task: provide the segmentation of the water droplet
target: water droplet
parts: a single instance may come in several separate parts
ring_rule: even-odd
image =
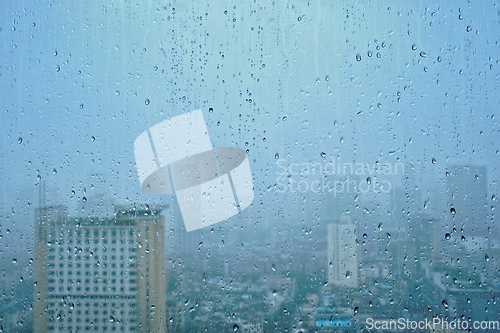
[[[365,240],[367,238],[367,234],[365,233],[362,235]]]
[[[432,158],[432,164],[436,164],[436,159],[434,158]]]
[[[371,50],[370,49],[367,53],[368,57],[372,57],[372,53],[373,54]]]
[[[450,233],[446,233],[445,235],[445,239],[448,240],[450,240],[451,236]]]
[[[320,155],[323,159],[324,158],[326,157],[326,153],[325,152],[321,152]]]
[[[146,105],[149,105],[150,104],[150,100],[148,99],[146,99],[145,102]]]
[[[354,314],[357,314],[359,311],[359,307],[355,307],[354,310]]]
[[[87,202],[87,198],[85,197],[83,197],[82,200],[83,202]]]
[[[277,294],[277,290],[275,289],[273,289],[272,293],[275,297]]]
[[[371,178],[369,177],[368,176],[366,180],[367,184],[369,184],[370,186],[371,182]]]
[[[213,108],[209,108],[209,113],[213,113]]]
[[[15,264],[17,263],[17,259],[15,258],[11,261]]]
[[[56,72],[59,72],[60,70],[60,66],[56,66]]]
[[[158,65],[155,65],[154,68],[155,71],[159,70],[158,69]]]
[[[84,105],[82,102],[80,105],[80,109],[83,109]]]
[[[460,19],[458,20],[463,20],[463,18],[462,14],[459,14],[458,18]]]
[[[328,74],[325,78],[325,81],[329,81],[330,77]]]
[[[411,49],[415,51],[417,49],[417,45],[416,44],[412,44],[411,48],[413,48]]]
[[[454,207],[451,207],[450,212],[452,215],[455,215],[456,211]]]
[[[170,317],[169,320],[169,322],[173,323],[174,321],[174,317]]]
[[[426,57],[426,53],[423,51],[421,51],[420,54],[421,57],[425,58]]]
[[[58,54],[57,50],[54,51],[54,56],[57,56]]]
[[[442,60],[442,59],[439,55],[437,58],[438,63],[439,62],[443,61]]]
[[[486,253],[485,255],[485,260],[488,261],[489,261],[489,257]]]
[[[472,28],[469,24],[469,26],[467,26],[466,31],[469,32],[473,29]]]
[[[120,95],[120,91],[116,90],[115,92],[117,96]]]
[[[115,322],[115,318],[112,316],[110,316],[109,321],[111,322]]]
[[[233,327],[233,331],[235,332],[239,330],[239,326],[236,324],[234,324]]]
[[[448,304],[446,300],[444,300],[443,299],[442,304],[445,308],[446,309],[448,309]]]
[[[466,239],[464,235],[461,236],[461,241],[464,242],[465,242]]]
[[[386,41],[382,42],[381,46],[383,47],[381,48],[385,48],[386,44],[385,42]]]
[[[381,56],[380,52],[377,52],[376,56],[378,57],[376,58],[380,58]]]
[[[57,174],[57,171],[54,167],[53,172],[54,175]]]
[[[19,137],[18,140],[18,144],[21,144],[23,140],[22,137]]]
[[[275,159],[279,159],[279,154],[277,153],[275,153]]]
[[[356,59],[358,62],[361,61],[361,56],[358,52],[358,54],[356,54]]]
[[[346,275],[345,275],[348,280],[351,276],[351,272],[350,271],[346,271]]]
[[[283,116],[282,120],[283,118],[283,121],[286,121],[287,117],[285,116]]]

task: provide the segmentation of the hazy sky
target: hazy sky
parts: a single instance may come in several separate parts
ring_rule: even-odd
[[[275,203],[291,209],[286,200],[297,195],[277,193],[274,186],[278,175],[277,158],[293,163],[382,163],[412,165],[417,184],[425,191],[435,188],[443,189],[446,165],[455,164],[480,164],[488,166],[489,193],[498,191],[499,139],[500,9],[498,1],[423,1],[419,3],[399,1],[255,1],[56,1],[7,1],[0,12],[0,85],[0,131],[0,211],[2,246],[14,246],[14,235],[20,231],[31,232],[33,210],[37,207],[40,178],[46,181],[50,202],[68,205],[74,210],[84,197],[105,189],[117,203],[127,204],[166,201],[170,200],[142,192],[135,167],[133,143],[137,136],[152,125],[185,112],[202,109],[212,143],[216,146],[232,146],[247,149],[254,178],[255,202],[248,210],[257,210],[263,217],[271,212]],[[393,183],[403,184],[402,177],[389,177]]]

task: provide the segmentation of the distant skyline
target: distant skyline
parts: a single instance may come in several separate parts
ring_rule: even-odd
[[[374,2],[354,4],[314,2],[289,5],[285,2],[239,4],[235,7],[216,2],[182,2],[163,5],[154,2],[138,7],[104,3],[98,6],[72,1],[64,1],[57,4],[33,3],[27,8],[20,2],[7,2],[0,16],[1,55],[3,60],[0,77],[2,117],[0,124],[0,217],[2,225],[2,247],[10,245],[13,233],[33,234],[33,211],[37,207],[40,180],[44,180],[55,203],[66,204],[74,213],[84,198],[99,192],[107,193],[116,204],[169,203],[174,199],[142,193],[138,182],[133,153],[133,141],[145,129],[170,117],[198,109],[202,110],[214,145],[248,149],[249,162],[254,176],[255,200],[249,208],[257,219],[270,222],[277,202],[286,211],[292,211],[299,197],[273,191],[277,173],[276,156],[292,163],[321,163],[332,158],[343,163],[404,163],[425,197],[434,189],[446,190],[446,167],[457,164],[486,165],[488,196],[498,194],[500,178],[498,106],[499,102],[498,27],[495,3],[484,2],[480,8],[472,4],[443,3],[421,4],[389,1],[383,6]],[[363,198],[388,207],[389,197],[367,195]],[[397,177],[394,182],[404,185],[403,178]]]

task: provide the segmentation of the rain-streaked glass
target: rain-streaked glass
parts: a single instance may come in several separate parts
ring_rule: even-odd
[[[496,209],[499,188],[500,2],[492,1],[204,1],[100,1],[5,1],[0,12],[0,268],[0,331],[5,332],[317,332],[390,332],[404,331],[443,332],[492,332],[500,329],[500,233]]]

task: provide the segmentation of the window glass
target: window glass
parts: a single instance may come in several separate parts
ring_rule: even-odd
[[[500,294],[498,264],[500,241],[496,209],[499,186],[499,1],[287,1],[65,0],[31,2],[5,1],[0,12],[0,178],[0,290],[0,332],[134,331],[361,332],[418,330],[472,332],[500,329],[498,298]]]

